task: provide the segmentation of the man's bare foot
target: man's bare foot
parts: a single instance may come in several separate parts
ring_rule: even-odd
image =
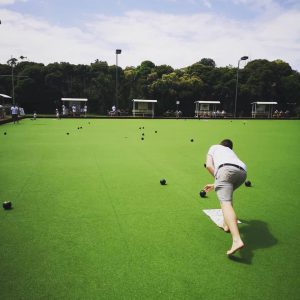
[[[227,251],[227,255],[231,255],[233,254],[244,247],[244,243],[240,240],[238,241],[233,241],[233,243],[231,249]]]

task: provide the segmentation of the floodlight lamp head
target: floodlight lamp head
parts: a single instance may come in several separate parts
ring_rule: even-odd
[[[116,54],[121,54],[122,50],[120,49],[116,49]]]
[[[242,59],[240,60],[246,60],[250,57],[246,56],[244,56],[240,58]]]

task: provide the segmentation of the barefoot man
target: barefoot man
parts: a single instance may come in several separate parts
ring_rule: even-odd
[[[244,244],[240,236],[240,235],[237,223],[237,218],[232,204],[233,198],[233,191],[243,184],[246,179],[247,174],[246,171],[246,166],[237,156],[232,150],[233,144],[231,140],[225,139],[218,145],[211,146],[207,154],[206,167],[209,172],[215,179],[214,184],[207,184],[203,189],[208,192],[214,189],[220,202],[224,218],[223,230],[227,232],[230,232],[232,236],[232,247],[227,251],[227,255],[231,255],[240,249],[243,248]]]

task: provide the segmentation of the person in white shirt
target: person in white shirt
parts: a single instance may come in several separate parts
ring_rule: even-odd
[[[72,107],[72,112],[74,118],[76,115],[76,107],[74,104]]]
[[[206,163],[206,167],[209,172],[215,179],[214,184],[207,184],[204,188],[205,193],[215,189],[220,202],[224,218],[224,223],[223,227],[224,231],[232,233],[232,247],[227,251],[227,255],[231,255],[245,246],[240,236],[240,235],[237,223],[237,218],[232,204],[234,191],[245,182],[247,175],[247,169],[245,163],[241,161],[233,151],[233,144],[231,140],[225,139],[218,145],[211,146],[207,154]]]
[[[66,116],[66,109],[65,105],[62,105],[62,113],[63,117]]]
[[[14,125],[16,121],[17,123],[19,122],[18,119],[19,108],[15,105],[14,104],[11,108],[12,120],[13,118]]]
[[[112,110],[108,112],[110,116],[112,116],[116,115],[116,107],[114,104],[112,107]]]
[[[25,116],[24,108],[20,107],[19,108],[19,112],[20,116]]]

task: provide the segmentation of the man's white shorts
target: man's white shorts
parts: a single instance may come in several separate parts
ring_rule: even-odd
[[[219,201],[232,201],[233,199],[233,191],[239,187],[239,186],[245,182],[247,175],[246,171],[237,168],[233,166],[224,166],[218,170],[215,179],[215,183],[214,185]]]

